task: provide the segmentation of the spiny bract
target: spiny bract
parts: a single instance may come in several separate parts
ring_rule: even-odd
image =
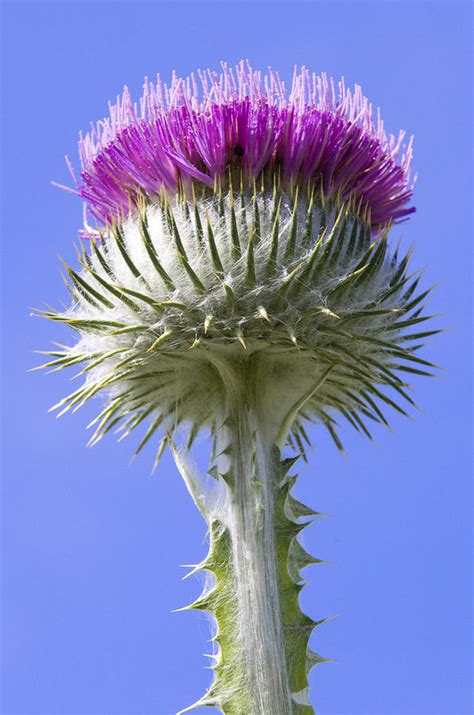
[[[402,258],[387,251],[387,227],[372,236],[370,224],[349,204],[298,191],[292,197],[277,189],[271,192],[221,192],[189,203],[184,196],[169,197],[164,194],[121,222],[115,222],[97,238],[91,237],[89,251],[83,250],[79,272],[67,267],[73,304],[67,313],[45,313],[49,318],[69,324],[80,336],[75,346],[57,354],[49,364],[52,368],[85,362],[86,383],[59,404],[63,409],[76,408],[99,391],[108,393],[108,405],[98,418],[93,443],[123,418],[124,435],[151,415],[152,422],[146,441],[171,414],[175,423],[188,419],[197,428],[214,425],[221,412],[223,394],[221,378],[212,365],[215,356],[249,360],[260,366],[259,379],[268,385],[267,398],[277,413],[274,420],[330,370],[314,397],[308,399],[292,430],[295,441],[305,435],[303,419],[322,419],[338,444],[334,415],[339,411],[353,426],[366,432],[365,418],[386,423],[378,401],[403,411],[399,403],[379,388],[387,385],[397,397],[412,402],[398,371],[422,373],[427,362],[416,356],[417,342],[428,335],[415,327],[427,318],[419,313],[424,295],[413,295],[419,279],[407,276],[408,255]]]

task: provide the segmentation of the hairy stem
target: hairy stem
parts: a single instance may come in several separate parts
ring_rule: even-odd
[[[230,492],[228,526],[231,537],[232,555],[236,584],[242,648],[246,654],[246,667],[249,690],[252,694],[252,712],[285,715],[292,712],[292,699],[287,668],[280,598],[277,553],[278,549],[275,510],[277,500],[279,470],[275,455],[260,429],[254,410],[247,404],[233,407],[229,432],[232,458],[231,465],[233,484]]]
[[[215,585],[192,606],[214,612],[217,624],[215,639],[219,647],[214,668],[215,679],[209,691],[198,704],[218,707],[227,715],[310,715],[314,712],[308,701],[308,672],[313,665],[324,660],[309,651],[308,642],[312,630],[317,623],[301,612],[298,599],[302,586],[298,570],[316,561],[305,552],[297,541],[297,535],[305,525],[299,517],[315,514],[289,495],[295,479],[287,474],[294,460],[282,460],[279,449],[275,446],[258,399],[259,389],[252,374],[247,370],[236,379],[227,379],[226,389],[228,397],[224,425],[220,434],[220,452],[216,460],[218,472],[226,484],[225,496],[210,518],[211,545],[208,557],[200,567],[214,573]]]

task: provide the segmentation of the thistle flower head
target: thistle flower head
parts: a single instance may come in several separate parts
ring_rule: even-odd
[[[73,304],[65,313],[46,312],[47,317],[69,324],[80,336],[74,347],[53,354],[52,368],[84,363],[85,385],[60,403],[64,410],[78,407],[95,394],[106,393],[107,403],[97,422],[93,442],[122,421],[126,435],[147,418],[153,420],[142,445],[168,420],[191,422],[194,435],[202,425],[217,430],[232,373],[251,365],[256,393],[270,418],[272,439],[302,441],[305,419],[323,421],[338,445],[336,413],[367,434],[366,417],[386,424],[379,402],[405,412],[382,388],[388,387],[402,400],[413,402],[398,371],[418,373],[427,363],[415,354],[425,333],[409,330],[427,318],[419,312],[424,295],[415,296],[418,279],[407,275],[408,258],[389,251],[387,240],[390,225],[415,211],[407,206],[413,192],[410,182],[411,144],[386,133],[379,113],[376,118],[358,86],[352,91],[324,76],[310,75],[305,68],[295,74],[289,94],[275,71],[263,77],[243,62],[233,70],[222,64],[222,76],[208,71],[186,80],[174,77],[170,87],[146,81],[139,107],[133,103],[126,88],[109,115],[80,140],[82,171],[77,190],[100,225],[86,231],[89,245],[83,252],[80,271],[67,268]]]
[[[82,171],[79,192],[98,219],[108,220],[128,212],[143,196],[152,201],[164,186],[169,193],[189,189],[193,181],[211,191],[217,186],[228,189],[232,177],[237,188],[252,189],[253,182],[278,180],[278,186],[291,193],[297,185],[310,186],[328,198],[335,196],[369,210],[372,228],[407,217],[415,209],[406,207],[413,193],[409,178],[413,143],[403,144],[404,134],[387,135],[379,112],[374,120],[371,106],[358,85],[352,90],[346,88],[342,79],[337,86],[325,75],[310,74],[306,68],[295,72],[289,93],[277,73],[270,70],[265,78],[242,61],[234,70],[223,63],[221,74],[209,71],[184,79],[174,76],[170,87],[163,85],[158,77],[156,85],[146,79],[139,104],[134,103],[127,88],[110,109],[109,117],[97,123],[79,142]]]

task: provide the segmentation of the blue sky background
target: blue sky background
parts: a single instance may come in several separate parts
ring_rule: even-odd
[[[77,132],[106,113],[106,103],[127,83],[136,96],[144,75],[182,73],[248,57],[256,67],[274,66],[288,80],[295,62],[360,84],[373,103],[382,106],[387,128],[416,134],[417,215],[392,235],[417,244],[412,266],[426,268],[423,286],[440,281],[431,301],[432,312],[444,314],[437,324],[449,327],[423,354],[447,369],[441,380],[413,380],[421,410],[409,420],[393,415],[393,432],[375,429],[376,446],[346,429],[347,461],[340,457],[324,431],[316,429],[311,466],[303,469],[298,490],[303,500],[333,517],[308,528],[304,541],[311,552],[336,564],[312,569],[302,602],[313,617],[340,614],[313,636],[316,650],[338,662],[312,671],[312,698],[320,715],[464,715],[469,713],[470,614],[470,386],[471,180],[469,162],[470,133],[470,4],[461,2],[173,2],[6,2],[3,7],[3,273],[4,324],[2,345],[4,401],[2,562],[3,715],[169,715],[199,698],[211,678],[205,657],[209,632],[204,616],[170,611],[189,602],[201,590],[198,580],[183,580],[180,564],[198,562],[205,552],[205,529],[168,455],[157,474],[150,478],[151,448],[129,466],[133,445],[108,439],[90,451],[84,428],[98,404],[58,421],[46,410],[69,390],[69,376],[26,372],[38,359],[31,353],[67,336],[57,326],[30,317],[30,307],[67,299],[59,274],[57,254],[74,263],[73,243],[83,210],[75,198],[50,186],[50,180],[68,182],[63,155],[75,158]]]

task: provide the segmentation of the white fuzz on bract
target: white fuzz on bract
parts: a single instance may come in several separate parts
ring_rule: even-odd
[[[95,393],[107,392],[109,402],[93,441],[121,417],[126,419],[124,435],[149,416],[157,427],[172,413],[177,422],[189,421],[196,429],[215,426],[222,411],[223,379],[218,364],[247,360],[257,366],[259,391],[273,418],[273,438],[283,443],[282,420],[299,441],[305,418],[322,420],[336,440],[334,414],[339,410],[356,428],[366,431],[361,414],[382,422],[386,421],[373,399],[393,404],[378,388],[386,384],[411,402],[396,372],[402,360],[426,364],[409,350],[402,330],[425,319],[414,312],[407,321],[407,313],[419,305],[420,298],[412,299],[417,280],[410,284],[405,271],[408,260],[386,255],[386,231],[372,238],[368,225],[348,206],[324,205],[312,198],[275,195],[228,194],[200,199],[193,205],[181,197],[163,198],[111,229],[84,252],[80,273],[68,268],[74,302],[69,312],[47,316],[69,324],[79,332],[78,343],[59,358],[62,365],[88,360],[84,390],[71,396],[74,409]],[[60,404],[68,409],[68,398]]]

